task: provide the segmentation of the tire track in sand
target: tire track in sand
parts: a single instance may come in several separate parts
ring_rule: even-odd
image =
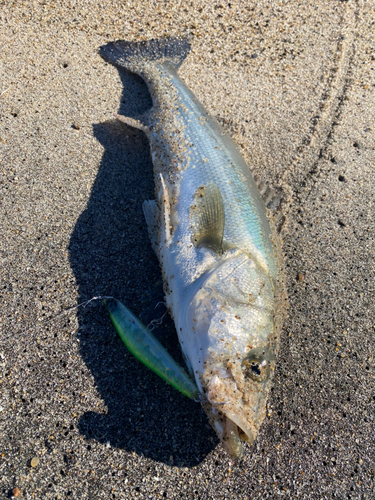
[[[354,45],[358,12],[360,7],[356,1],[349,0],[346,4],[345,13],[343,17],[343,26],[341,39],[337,55],[336,62],[331,71],[331,83],[326,91],[322,96],[320,110],[310,134],[303,139],[290,165],[286,170],[281,180],[280,186],[284,193],[283,211],[285,215],[290,211],[290,207],[301,201],[302,195],[306,196],[306,191],[310,192],[324,169],[324,163],[320,161],[325,156],[335,127],[338,123],[348,89],[350,85],[350,68],[354,53]]]

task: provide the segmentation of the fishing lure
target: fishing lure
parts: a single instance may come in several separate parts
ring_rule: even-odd
[[[200,396],[198,388],[182,368],[175,361],[151,332],[125,305],[115,298],[102,301],[109,314],[110,318],[122,340],[130,352],[141,362],[180,392],[189,398],[198,401]]]

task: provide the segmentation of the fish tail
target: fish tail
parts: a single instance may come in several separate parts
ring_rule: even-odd
[[[181,65],[190,51],[190,44],[188,38],[184,37],[179,38],[175,37],[173,38],[152,39],[147,41],[135,42],[120,40],[106,44],[100,47],[99,54],[107,61],[137,74],[141,74],[143,64],[153,62],[168,62],[177,70]]]

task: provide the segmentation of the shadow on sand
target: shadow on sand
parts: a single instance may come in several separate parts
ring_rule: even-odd
[[[143,321],[161,317],[165,310],[163,305],[155,306],[163,297],[160,268],[156,257],[152,251],[142,210],[142,200],[154,198],[154,187],[149,144],[144,134],[115,120],[94,125],[94,135],[105,149],[98,174],[86,209],[78,219],[70,241],[70,261],[79,289],[79,303],[99,295],[114,296],[123,301],[136,315],[145,310]],[[141,454],[154,460],[177,465],[194,466],[219,443],[201,407],[177,392],[140,363],[128,352],[113,328],[104,308],[97,302],[86,309],[78,309],[79,332],[82,357],[95,379],[96,386],[107,408],[107,413],[86,412],[80,419],[79,430],[87,438]],[[152,104],[146,86],[139,77],[120,71],[124,88],[119,113],[132,116],[147,110]],[[182,364],[181,353],[173,323],[168,314],[155,334],[173,356]]]

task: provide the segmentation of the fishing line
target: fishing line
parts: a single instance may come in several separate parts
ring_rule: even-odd
[[[88,304],[92,302],[97,300],[110,299],[114,299],[114,297],[110,296],[96,296],[86,301],[71,307],[65,309],[56,315],[52,317],[47,319],[46,321],[50,321],[59,317],[69,312],[70,311],[77,309],[81,307],[85,308]]]
[[[68,313],[69,312],[79,308],[84,308],[92,302],[99,300],[108,299],[116,299],[112,296],[95,296],[90,299],[65,309],[56,315],[52,317],[45,320],[46,321],[50,321]],[[211,402],[207,399],[202,396],[202,394],[198,394],[200,395],[193,401],[200,403],[209,403],[213,406],[221,406],[230,403],[230,401],[222,402]],[[166,310],[164,314],[158,319],[151,321],[147,327],[150,330],[154,329],[156,325],[162,324],[163,319],[169,310]],[[165,305],[165,302],[159,302],[154,309],[155,309],[161,304]]]

